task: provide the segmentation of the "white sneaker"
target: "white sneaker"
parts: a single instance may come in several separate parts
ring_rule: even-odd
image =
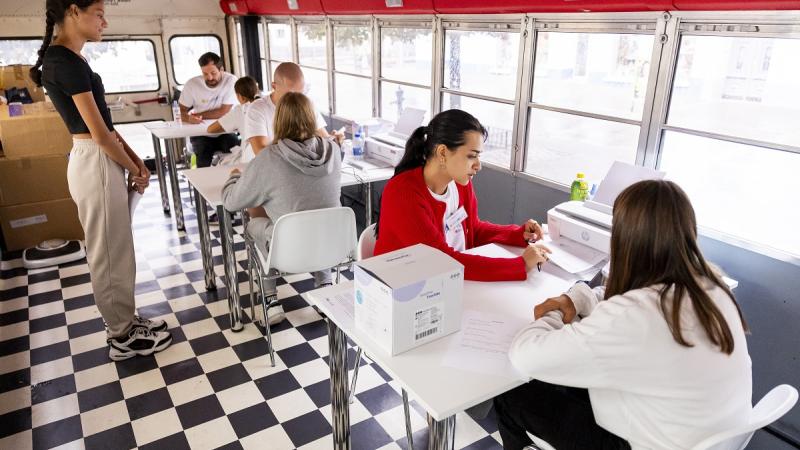
[[[108,339],[109,347],[109,358],[115,361],[119,361],[127,359],[137,355],[142,356],[147,356],[165,349],[172,343],[172,337],[170,333],[166,331],[150,331],[145,327],[133,326],[127,336],[116,338]]]
[[[135,327],[142,327],[147,329],[152,332],[166,331],[168,327],[167,323],[162,319],[156,319],[154,320],[143,318],[135,314],[132,324]]]
[[[285,313],[283,307],[279,303],[268,308],[269,320],[269,325],[271,326],[279,323],[285,320]],[[256,309],[256,319],[260,324],[264,324],[263,309],[264,308],[258,307]]]

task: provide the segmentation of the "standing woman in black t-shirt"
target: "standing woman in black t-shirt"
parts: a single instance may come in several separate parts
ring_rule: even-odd
[[[154,321],[138,317],[135,312],[134,292],[136,267],[130,216],[127,199],[131,189],[141,193],[148,186],[150,174],[141,160],[114,129],[104,95],[105,91],[100,76],[94,73],[80,53],[86,41],[100,41],[106,25],[103,0],[46,0],[46,29],[37,64],[31,69],[31,78],[39,85],[44,87],[73,137],[67,175],[70,193],[78,208],[79,218],[85,233],[87,257],[96,304],[106,324],[110,358],[114,360],[126,359],[136,355],[149,355],[170,345],[171,337],[164,320]]]

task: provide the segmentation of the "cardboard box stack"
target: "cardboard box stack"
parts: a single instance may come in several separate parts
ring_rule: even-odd
[[[23,116],[9,117],[7,105],[0,106],[0,208],[0,225],[7,250],[19,250],[34,246],[45,240],[57,238],[72,239],[83,239],[83,232],[78,219],[77,208],[70,196],[67,185],[67,157],[72,145],[71,136],[60,117],[47,102],[39,101],[24,106]],[[28,87],[25,83],[33,84],[27,77],[27,66],[0,67],[0,77],[4,87],[12,79],[19,84],[12,87]],[[24,79],[21,83],[16,77],[24,73]],[[29,86],[29,92],[34,96],[34,91]]]

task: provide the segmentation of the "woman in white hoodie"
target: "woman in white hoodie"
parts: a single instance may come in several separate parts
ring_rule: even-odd
[[[697,244],[696,217],[686,194],[673,182],[648,180],[636,183],[621,193],[614,204],[610,255],[611,267],[606,285],[592,289],[579,282],[561,296],[546,300],[534,309],[535,321],[521,331],[512,344],[509,357],[516,368],[535,380],[495,398],[500,432],[506,450],[518,450],[531,443],[528,432],[545,440],[558,449],[687,449],[716,432],[748,423],[751,410],[751,363],[745,338],[746,324],[730,290],[703,257]]]

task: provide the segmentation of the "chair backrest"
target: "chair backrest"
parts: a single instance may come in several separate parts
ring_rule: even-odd
[[[356,222],[352,209],[345,207],[330,208],[304,211],[288,214],[281,217],[275,223],[269,249],[265,270],[274,269],[282,273],[297,273],[312,272],[332,268],[341,264],[355,260],[356,250]]]
[[[367,226],[361,234],[358,240],[358,253],[357,257],[358,261],[372,257],[374,254],[374,249],[376,241],[375,234],[375,223]]]
[[[726,430],[706,438],[694,447],[693,450],[743,450],[757,430],[777,420],[790,410],[796,403],[798,399],[798,391],[794,387],[784,384],[775,387],[762,398],[755,406],[752,411],[749,423],[736,429]]]

